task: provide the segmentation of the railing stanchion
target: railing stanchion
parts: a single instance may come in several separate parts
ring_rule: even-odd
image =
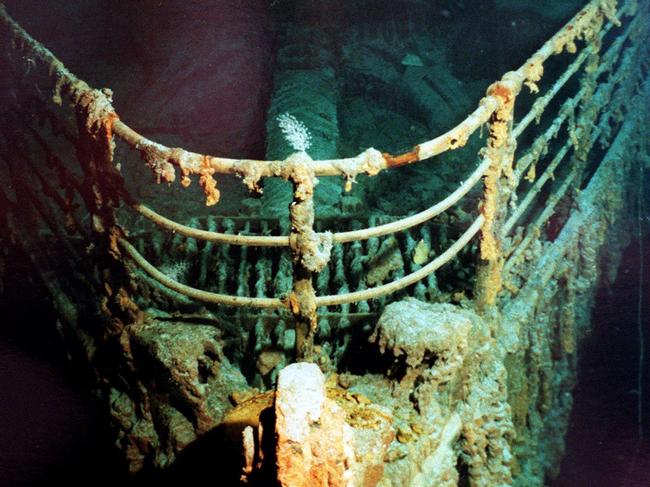
[[[316,296],[312,280],[314,275],[322,270],[329,260],[332,243],[331,233],[317,234],[314,230],[314,211],[313,192],[317,182],[309,156],[302,151],[293,155],[286,161],[288,178],[293,182],[293,200],[290,205],[291,232],[289,240],[292,256],[293,284],[288,304],[295,320],[296,332],[296,361],[314,361],[314,335],[317,329]]]
[[[489,121],[489,134],[488,143],[482,156],[491,163],[484,178],[484,193],[480,210],[485,219],[480,233],[480,263],[478,271],[475,291],[477,304],[480,310],[495,305],[496,297],[502,287],[503,253],[500,228],[504,220],[509,192],[508,180],[512,175],[512,169],[516,141],[512,135],[512,123],[515,99],[521,89],[524,78],[516,72],[510,72],[488,88],[487,95],[495,97],[499,100],[499,107],[492,115]]]

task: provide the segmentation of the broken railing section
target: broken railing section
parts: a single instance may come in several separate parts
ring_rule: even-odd
[[[427,276],[452,258],[476,233],[481,232],[480,254],[481,260],[476,287],[477,303],[483,308],[493,306],[502,284],[505,228],[509,231],[516,221],[507,220],[507,203],[513,196],[522,174],[520,163],[513,168],[516,139],[531,122],[539,117],[567,80],[586,63],[592,73],[583,84],[583,97],[590,98],[597,75],[593,75],[599,38],[605,19],[609,20],[608,28],[618,24],[615,0],[593,0],[517,70],[509,73],[491,86],[475,111],[458,125],[443,135],[417,145],[409,152],[397,155],[383,153],[371,148],[353,158],[313,161],[304,153],[296,153],[285,161],[236,160],[197,154],[178,148],[169,148],[145,138],[120,121],[111,105],[110,92],[94,90],[75,76],[49,51],[32,38],[6,14],[4,7],[0,4],[0,20],[8,31],[13,48],[31,64],[24,69],[47,73],[54,103],[61,104],[68,98],[76,108],[79,133],[79,160],[84,171],[83,198],[92,218],[93,239],[101,243],[100,250],[116,260],[123,251],[138,266],[163,285],[192,298],[219,304],[259,307],[288,307],[297,320],[297,358],[308,359],[312,356],[317,307],[367,300],[394,292]],[[313,192],[319,176],[343,176],[347,191],[360,173],[371,177],[383,170],[409,164],[464,146],[471,135],[485,123],[489,124],[490,135],[479,166],[465,182],[445,200],[409,218],[367,229],[331,234],[314,232]],[[138,212],[166,230],[180,232],[190,237],[228,244],[290,247],[292,256],[294,280],[292,292],[284,299],[222,295],[192,288],[171,279],[146,261],[129,242],[114,217],[120,196]],[[251,192],[261,192],[260,179],[267,177],[281,177],[294,183],[294,195],[290,210],[292,232],[285,237],[230,235],[196,229],[173,222],[128,197],[122,187],[121,176],[112,162],[113,140],[115,135],[139,152],[158,182],[174,182],[177,168],[181,174],[180,184],[187,187],[195,177],[204,191],[207,205],[217,204],[220,196],[215,174],[238,175]],[[391,283],[360,291],[332,296],[315,296],[312,277],[327,264],[332,243],[352,242],[403,230],[431,219],[461,199],[482,177],[484,181],[484,193],[479,216],[453,246],[421,269]],[[576,53],[578,40],[584,40],[588,47],[513,130],[514,101],[524,85],[537,94],[547,58],[564,51]],[[546,148],[551,133],[547,131],[532,148],[524,165],[534,165]],[[118,298],[129,309],[128,297],[116,280],[106,284],[107,293]],[[566,119],[575,125],[575,109],[581,98],[561,113],[554,134]],[[627,1],[619,13],[635,14],[636,1]]]

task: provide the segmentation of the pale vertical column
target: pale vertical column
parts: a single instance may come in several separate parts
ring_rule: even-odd
[[[485,218],[480,235],[480,261],[475,290],[477,306],[483,309],[495,304],[497,295],[502,287],[503,252],[500,227],[503,223],[506,213],[508,196],[510,191],[508,180],[511,176],[516,142],[512,135],[512,124],[515,99],[521,88],[524,78],[515,72],[510,72],[488,88],[487,95],[496,98],[500,105],[489,120],[489,135],[488,142],[482,156],[491,162],[484,178],[484,193],[480,208],[481,212]]]

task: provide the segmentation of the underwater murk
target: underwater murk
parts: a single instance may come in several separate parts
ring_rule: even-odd
[[[215,0],[209,1],[5,0],[0,11],[0,485],[201,483],[281,487],[498,486],[650,486],[646,357],[650,263],[648,228],[650,4],[649,0],[501,0],[465,1]]]

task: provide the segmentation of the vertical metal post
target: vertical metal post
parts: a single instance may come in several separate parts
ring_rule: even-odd
[[[480,310],[495,305],[497,295],[502,287],[503,253],[500,228],[504,220],[509,192],[507,179],[511,174],[516,142],[512,137],[512,123],[515,99],[521,88],[524,79],[515,72],[510,72],[488,88],[487,95],[497,98],[500,107],[490,117],[488,143],[483,156],[492,162],[484,179],[484,194],[480,209],[485,218],[480,237],[480,260],[475,291],[477,304]]]
[[[314,209],[313,196],[314,188],[317,183],[311,164],[312,161],[306,153],[300,152],[293,155],[287,160],[288,176],[293,184],[293,200],[290,205],[291,232],[289,238],[292,255],[293,283],[292,292],[289,298],[289,308],[295,319],[296,333],[296,361],[314,361],[314,334],[317,329],[316,298],[312,280],[315,273],[319,272],[328,263],[331,249],[331,238],[326,235],[318,235],[314,230]]]

